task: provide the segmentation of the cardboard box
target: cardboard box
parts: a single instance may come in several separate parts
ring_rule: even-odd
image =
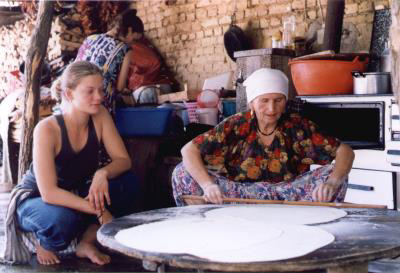
[[[171,102],[185,101],[196,100],[198,95],[201,91],[202,90],[187,90],[187,84],[184,84],[184,91],[181,91],[162,95],[158,94],[158,103],[160,104],[168,101]]]

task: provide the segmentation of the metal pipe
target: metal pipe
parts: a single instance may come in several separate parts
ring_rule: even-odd
[[[340,49],[342,30],[344,12],[345,2],[344,0],[328,0],[327,7],[325,25],[324,35],[323,50],[333,50],[337,53],[339,53]]]

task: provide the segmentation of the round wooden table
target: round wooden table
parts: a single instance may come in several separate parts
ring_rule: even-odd
[[[313,252],[298,258],[269,262],[237,263],[226,263],[216,262],[186,254],[168,254],[142,251],[124,246],[115,240],[114,236],[118,231],[142,224],[184,216],[198,216],[209,210],[228,206],[230,205],[203,205],[201,206],[192,206],[167,208],[138,213],[116,219],[100,228],[97,234],[98,241],[107,248],[134,258],[142,259],[146,269],[151,268],[160,272],[164,271],[166,265],[188,269],[224,271],[236,271],[255,272],[259,271],[270,272],[299,271],[327,269],[328,273],[349,273],[368,272],[368,262],[377,259],[394,257],[400,255],[400,212],[383,209],[345,209],[348,215],[338,220],[317,226],[331,233],[336,237],[334,242]],[[250,205],[236,205],[240,206],[252,206]]]

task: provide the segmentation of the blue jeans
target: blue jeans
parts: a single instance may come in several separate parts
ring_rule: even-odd
[[[38,241],[43,248],[52,251],[59,251],[67,248],[73,239],[78,238],[95,219],[95,217],[66,207],[48,204],[44,202],[41,197],[35,197],[24,200],[17,208],[17,219],[20,229],[26,232],[34,232]],[[109,180],[109,192],[111,200],[111,206],[106,206],[114,217],[118,217],[132,213],[136,209],[134,201],[138,199],[138,194],[140,193],[138,180],[132,172],[128,171],[118,177]],[[79,191],[80,197],[86,197],[90,184],[85,184]]]

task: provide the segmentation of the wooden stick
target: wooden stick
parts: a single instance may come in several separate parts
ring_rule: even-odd
[[[274,200],[265,200],[253,199],[231,198],[223,198],[223,203],[229,203],[233,202],[238,203],[242,203],[265,204],[279,204],[292,205],[315,206],[325,206],[329,207],[348,208],[370,208],[383,209],[387,209],[387,205],[381,205],[359,204],[344,203],[324,202],[320,202],[298,201]],[[204,201],[203,196],[183,195],[181,197],[186,202],[187,200],[198,201]]]

